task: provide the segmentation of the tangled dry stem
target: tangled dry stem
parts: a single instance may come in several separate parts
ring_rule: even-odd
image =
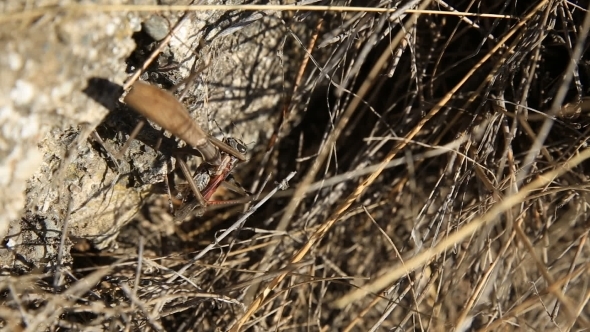
[[[166,215],[165,207],[152,200],[132,222],[121,230],[111,251],[75,250],[71,266],[55,265],[43,273],[2,278],[0,285],[4,292],[0,315],[6,327],[26,329],[201,331],[213,330],[404,331],[580,330],[590,328],[589,294],[587,161],[590,151],[586,146],[590,110],[586,97],[590,76],[585,40],[590,24],[585,11],[567,2],[503,3],[483,1],[475,9],[470,2],[410,1],[397,6],[417,11],[381,14],[365,12],[283,13],[276,26],[254,25],[258,29],[278,29],[288,34],[279,53],[290,61],[282,82],[283,102],[272,110],[267,134],[254,150],[248,166],[235,172],[253,192],[265,193],[294,170],[298,175],[266,204],[257,206],[243,223],[244,207],[217,209],[192,222],[174,226],[155,222],[158,215]],[[510,16],[501,18],[484,18],[459,14],[475,11]],[[455,17],[423,13],[420,9],[437,9],[457,12]]]

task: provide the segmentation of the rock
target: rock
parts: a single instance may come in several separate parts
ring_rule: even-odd
[[[128,72],[141,64],[156,44],[143,45],[129,58],[136,47],[142,17],[147,18],[145,32],[158,39],[165,33],[161,22],[177,22],[179,12],[154,15],[123,12],[85,12],[49,11],[42,16],[14,19],[0,17],[3,27],[0,31],[0,70],[4,73],[0,85],[0,180],[5,190],[0,192],[0,238],[4,238],[5,250],[0,250],[0,264],[6,268],[21,266],[14,257],[26,262],[23,268],[43,268],[55,263],[60,251],[64,254],[62,262],[69,262],[69,239],[65,248],[59,248],[63,229],[67,229],[68,238],[88,240],[96,249],[108,248],[123,225],[131,221],[151,192],[153,184],[161,184],[166,173],[174,168],[174,159],[170,155],[171,149],[184,143],[166,137],[158,151],[153,149],[162,135],[154,125],[146,125],[121,159],[112,157],[126,141],[141,117],[117,102],[120,92],[115,88],[128,78]],[[262,149],[255,144],[271,135],[274,125],[261,110],[269,110],[279,104],[285,83],[281,74],[280,29],[262,29],[268,17],[203,44],[201,40],[211,32],[210,26],[225,26],[228,15],[220,12],[197,12],[177,32],[154,66],[162,65],[162,59],[177,63],[175,70],[161,71],[153,67],[141,77],[168,88],[191,76],[194,61],[205,66],[205,70],[190,82],[184,103],[197,123],[217,137],[230,134],[243,140],[255,151]],[[55,238],[40,234],[38,229],[50,229]],[[42,246],[34,250],[25,245],[33,241]],[[190,158],[192,164],[198,163],[198,158]],[[114,82],[114,88],[103,82]]]

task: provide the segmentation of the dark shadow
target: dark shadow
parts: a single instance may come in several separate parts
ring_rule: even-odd
[[[87,86],[82,92],[92,99],[99,103],[111,112],[115,110],[118,104],[118,98],[122,95],[123,91],[123,87],[104,78],[93,77],[88,80]]]

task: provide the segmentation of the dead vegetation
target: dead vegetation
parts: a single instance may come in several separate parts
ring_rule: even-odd
[[[109,153],[121,149],[138,118],[115,99],[121,96],[101,86],[87,94],[112,110],[106,120],[96,128],[98,138],[85,144],[105,161],[104,190],[118,197],[141,192],[144,201],[131,223],[107,227],[114,235],[107,241],[67,230],[96,220],[69,207],[52,219],[27,204],[27,214],[19,221],[22,228],[51,220],[59,230],[50,240],[37,228],[36,233],[43,245],[57,248],[51,260],[3,267],[1,323],[11,330],[300,331],[578,331],[590,328],[589,247],[586,239],[590,228],[586,182],[588,161],[590,66],[586,41],[590,17],[577,3],[561,1],[455,2],[413,0],[371,2],[372,8],[397,8],[389,12],[349,11],[337,8],[318,11],[218,11],[217,26],[203,25],[200,34],[180,32],[184,39],[169,35],[171,43],[187,46],[181,55],[165,38],[155,60],[140,77],[166,89],[177,87],[176,94],[203,126],[247,138],[250,160],[235,169],[234,175],[256,198],[269,197],[263,205],[212,206],[203,216],[175,225],[168,211],[168,197],[162,186],[165,177],[173,188],[182,178],[171,152],[180,143],[155,132],[152,124],[128,145],[124,158]],[[130,75],[157,49],[158,22],[169,28],[186,18],[195,21],[194,12],[159,10],[149,19],[155,22],[134,37],[138,48],[126,59]],[[13,18],[23,25],[69,12],[67,6],[37,13]],[[215,200],[238,200],[242,198],[220,188]],[[238,100],[227,113],[209,109]],[[15,241],[7,236],[4,251],[14,253]],[[80,163],[80,152],[65,160]],[[362,3],[343,1],[337,5],[356,6]],[[242,67],[223,66],[230,59]],[[7,11],[0,19],[11,22]],[[201,75],[190,74],[206,67]]]

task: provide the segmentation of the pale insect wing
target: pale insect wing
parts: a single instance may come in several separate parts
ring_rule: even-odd
[[[241,161],[245,161],[247,160],[246,156],[235,148],[216,138],[212,136],[209,136],[209,141],[218,148],[222,151],[235,157]]]
[[[193,214],[196,216],[202,216],[205,212],[207,208],[202,206],[201,206],[194,201],[190,203],[185,204],[178,209],[174,212],[174,216],[173,218],[174,222],[181,222],[189,216],[196,208],[197,212]]]
[[[204,172],[196,175],[194,179],[195,183],[200,191],[203,191],[207,186],[211,178],[209,174]]]

